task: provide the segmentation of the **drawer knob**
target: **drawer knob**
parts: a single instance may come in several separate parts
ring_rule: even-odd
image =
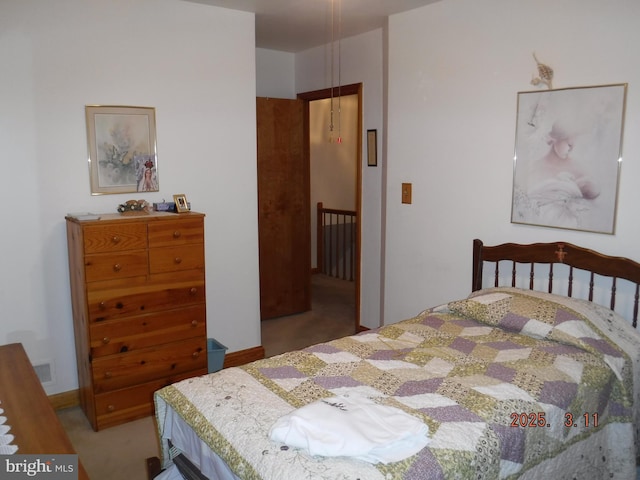
[[[198,325],[198,321],[196,320],[192,320],[191,324],[194,328],[195,327]]]
[[[177,265],[178,264],[182,263],[182,261],[181,257],[175,257],[174,261]]]
[[[110,412],[116,411],[115,410],[115,406],[111,404],[107,406],[107,410]]]
[[[107,379],[113,378],[112,377],[112,373],[109,371],[108,371],[104,373],[104,378]]]
[[[102,339],[102,343],[105,345],[109,344],[110,343],[110,339],[109,337],[105,337]]]
[[[102,301],[101,303],[100,301],[99,308],[103,310],[107,308],[106,302],[104,301]]]
[[[114,244],[118,244],[121,240],[122,239],[118,236],[116,235],[112,237],[112,241]]]
[[[177,239],[178,238],[181,236],[181,232],[179,231],[174,231],[173,236],[173,237]]]
[[[192,287],[189,291],[190,295],[195,295],[197,293],[197,289],[196,287]]]
[[[113,266],[113,270],[116,272],[119,272],[122,268],[121,264],[116,264]]]
[[[196,359],[200,356],[200,351],[195,351],[196,352],[193,352],[192,356],[195,360]]]

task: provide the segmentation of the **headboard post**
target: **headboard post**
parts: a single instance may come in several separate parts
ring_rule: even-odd
[[[478,239],[473,239],[473,254],[472,277],[472,291],[476,291],[482,288],[483,265],[482,252],[483,242]]]

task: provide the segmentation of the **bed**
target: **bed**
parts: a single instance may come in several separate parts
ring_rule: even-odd
[[[181,478],[176,467],[182,460],[198,469],[193,478],[246,479],[364,479],[537,478],[635,478],[640,397],[640,336],[636,331],[640,283],[640,264],[624,258],[608,256],[564,242],[486,246],[474,239],[471,295],[420,312],[415,317],[362,333],[176,383],[155,392],[156,416],[164,469],[161,478]]]

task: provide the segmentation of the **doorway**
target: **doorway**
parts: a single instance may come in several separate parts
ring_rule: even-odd
[[[339,98],[354,97],[355,113],[352,117],[355,124],[349,128],[344,128],[343,131],[353,131],[355,136],[355,149],[353,161],[355,173],[354,199],[356,216],[355,241],[354,291],[354,332],[361,331],[360,318],[360,295],[361,281],[360,277],[361,265],[361,220],[362,171],[362,84],[359,83],[298,94],[297,98],[305,101],[305,121],[307,125],[306,131],[310,131],[310,103],[316,101],[324,101],[333,99],[334,116],[333,120],[334,128],[332,141],[336,142],[338,134],[337,129],[340,119],[337,115]],[[310,209],[315,210],[316,206],[312,200]],[[327,143],[331,134],[327,129]],[[329,204],[324,206],[334,208]],[[314,182],[312,177],[309,182]]]
[[[334,103],[338,98],[338,93],[343,96],[356,96],[355,105],[356,113],[352,118],[356,125],[352,129],[355,133],[355,152],[353,160],[355,167],[355,209],[358,220],[361,214],[362,168],[361,169],[362,149],[362,84],[353,84],[334,89]],[[310,102],[317,100],[331,99],[331,89],[303,93],[298,95],[298,101],[302,103],[302,114],[298,123],[303,126],[305,138],[303,165],[306,170],[306,181],[302,178],[306,191],[309,219],[316,206],[310,203],[310,180],[309,175],[310,155],[309,142]],[[353,316],[350,328],[347,323],[347,331],[337,336],[343,336],[361,331],[360,324],[360,239],[361,233],[360,222],[358,221],[355,228],[356,232],[355,248],[356,254],[354,272],[354,279],[350,286],[349,294],[353,301]],[[297,322],[301,322],[303,318],[314,314],[310,310],[276,318],[271,317],[267,321],[264,315],[261,324],[263,332],[263,344],[267,351],[269,346],[264,343],[269,342],[267,329],[274,328],[280,332],[279,337],[283,335],[283,329],[287,332],[294,330]],[[306,270],[309,283],[302,282],[307,285],[311,284],[312,269],[311,254],[311,222],[308,222],[305,237],[308,246],[301,250],[306,251]],[[261,249],[261,304],[263,296],[263,291],[273,286],[273,282],[268,281],[266,276],[263,280],[262,262],[269,253]],[[261,143],[265,143],[264,139],[260,140],[262,134],[267,129],[259,127],[259,152]],[[318,318],[330,318],[326,316],[323,317],[325,309],[323,308],[316,311]],[[276,323],[281,325],[287,321],[287,328],[276,327]],[[321,279],[315,278],[313,283],[324,283]],[[274,215],[267,215],[267,221],[271,221]],[[259,223],[259,227],[262,236],[263,226]],[[275,182],[268,182],[271,189]],[[292,335],[292,342],[295,342],[296,335]],[[293,344],[293,349],[299,349],[297,345]],[[321,320],[315,323],[322,324],[325,320]],[[279,338],[279,342],[286,342],[286,340]],[[259,100],[259,102],[266,102],[266,100]],[[260,162],[258,176],[260,176]],[[327,133],[327,142],[330,137]],[[281,232],[282,228],[277,230]],[[260,117],[258,121],[260,125]]]

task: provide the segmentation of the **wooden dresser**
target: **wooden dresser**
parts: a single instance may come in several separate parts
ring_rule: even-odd
[[[153,212],[145,215],[126,216],[118,214],[104,214],[97,220],[78,220],[72,217],[66,217],[72,303],[81,405],[95,431],[153,414],[153,391],[182,379],[207,373],[204,237],[204,215],[196,212],[182,213]]]

